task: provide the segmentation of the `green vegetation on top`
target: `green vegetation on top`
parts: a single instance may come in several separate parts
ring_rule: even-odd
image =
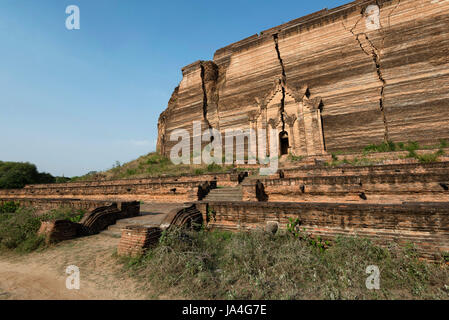
[[[440,140],[440,142],[438,145],[420,146],[418,142],[412,141],[406,143],[402,142],[396,143],[392,141],[385,142],[377,145],[373,144],[366,146],[363,151],[366,154],[370,153],[383,152],[408,151],[413,153],[417,150],[436,149],[440,150],[449,147],[449,143],[445,140]]]
[[[291,153],[289,153],[288,158],[289,161],[294,162],[299,162],[303,160],[304,158],[304,156],[296,156]]]
[[[432,146],[420,146],[418,142],[410,141],[407,143],[399,142],[401,143],[395,143],[391,141],[378,145],[370,145],[364,148],[364,154],[375,152],[385,152],[404,151],[408,151],[406,158],[413,158],[417,159],[421,163],[429,163],[438,161],[439,157],[444,155],[445,153],[443,149],[448,147],[449,143],[445,140],[440,140],[440,144]],[[420,150],[425,150],[428,149],[438,149],[435,153],[419,154],[415,151]]]
[[[92,172],[84,176],[72,178],[72,181],[81,181],[105,179],[109,180],[116,179],[138,178],[164,176],[174,176],[194,174],[196,175],[210,173],[229,172],[234,166],[213,164],[209,165],[186,165],[182,164],[178,165],[173,164],[170,159],[159,154],[153,152],[139,158],[138,159],[125,164],[115,163],[111,169],[103,172]]]
[[[279,232],[275,235],[259,231],[233,233],[216,231],[182,232],[178,230],[164,234],[158,246],[149,250],[145,255],[133,258],[129,257],[120,258],[126,270],[141,283],[143,290],[161,292],[168,291],[177,297],[191,299],[237,299],[248,300],[271,299],[422,299],[449,298],[449,268],[443,262],[432,264],[419,260],[416,250],[412,246],[400,247],[392,242],[387,249],[377,246],[368,240],[356,238],[338,238],[332,245],[322,241],[300,236],[294,232]],[[381,290],[368,290],[365,285],[367,277],[366,268],[371,265],[379,266]]]
[[[383,159],[368,159],[366,156],[373,153],[384,153],[402,151],[406,151],[409,153],[405,156],[401,156],[398,158],[415,158],[421,163],[428,163],[437,162],[440,156],[446,155],[443,149],[449,147],[449,143],[445,140],[440,140],[440,144],[429,146],[420,146],[418,142],[410,141],[406,143],[401,142],[397,143],[391,141],[379,144],[378,145],[374,144],[367,146],[363,149],[363,157],[359,158],[357,157],[351,160],[344,158],[344,153],[338,152],[332,153],[332,162],[326,165],[335,166],[345,164],[357,166],[372,165],[383,162]],[[432,153],[428,153],[418,154],[417,150],[430,150],[433,149],[439,149]],[[340,159],[340,155],[343,155],[343,159]]]

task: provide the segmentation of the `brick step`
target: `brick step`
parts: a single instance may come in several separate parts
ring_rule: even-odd
[[[223,194],[216,193],[214,194],[210,194],[203,200],[206,201],[242,201],[243,199],[243,194],[241,191],[240,193],[236,193],[228,194],[227,193]]]
[[[228,196],[224,196],[222,197],[208,197],[203,201],[241,201],[243,200],[243,196],[231,196],[233,197]]]
[[[214,194],[231,193],[238,193],[242,192],[241,186],[237,188],[231,188],[215,189],[211,190],[209,194]]]
[[[242,196],[242,193],[237,193],[239,194],[216,194],[208,195],[208,198],[213,197],[238,197]]]
[[[206,201],[214,201],[218,202],[227,201],[242,201],[243,199],[243,193],[242,188],[241,186],[237,186],[238,187],[212,189],[209,195],[203,200]]]
[[[240,196],[244,193],[240,192],[238,193],[221,193],[223,194],[217,193],[213,194],[209,194],[208,197],[219,196],[217,197],[224,196]]]
[[[240,193],[224,194],[209,194],[208,197],[237,197],[242,196],[242,195],[241,191]]]

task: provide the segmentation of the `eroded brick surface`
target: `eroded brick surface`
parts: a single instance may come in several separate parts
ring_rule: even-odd
[[[359,0],[331,10],[326,9],[267,30],[217,50],[212,61],[197,61],[182,69],[183,79],[174,91],[167,108],[160,116],[159,127],[158,150],[168,156],[174,143],[168,139],[175,129],[186,129],[194,136],[192,121],[201,121],[203,130],[213,128],[223,132],[230,128],[266,130],[271,127],[288,136],[288,152],[298,156],[314,156],[341,150],[357,150],[372,143],[380,143],[389,139],[397,142],[416,141],[425,144],[435,144],[441,139],[449,139],[449,67],[449,28],[449,1],[397,0]],[[379,18],[373,29],[367,8],[371,5],[379,5]]]

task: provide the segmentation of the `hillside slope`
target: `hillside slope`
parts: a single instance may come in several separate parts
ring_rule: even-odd
[[[122,164],[118,163],[108,170],[101,172],[92,172],[86,175],[79,177],[74,177],[71,181],[104,180],[139,178],[153,177],[162,176],[169,176],[195,174],[197,175],[210,172],[222,172],[231,170],[234,166],[222,166],[214,164],[210,165],[175,165],[169,159],[158,154],[159,153],[152,152],[128,163]]]

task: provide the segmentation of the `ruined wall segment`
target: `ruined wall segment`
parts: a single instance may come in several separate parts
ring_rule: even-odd
[[[202,203],[197,205],[206,222],[208,212],[214,212],[213,218],[208,221],[207,229],[213,229],[235,231],[255,230],[260,229],[270,223],[275,223],[284,230],[291,220],[299,219],[301,230],[315,239],[334,240],[341,236],[367,238],[377,244],[386,246],[396,243],[402,245],[413,243],[422,257],[433,260],[440,260],[442,255],[449,250],[449,237],[447,231],[449,220],[449,209],[445,203],[440,205],[421,203],[412,203],[395,205],[369,204],[338,204],[340,205],[321,203],[273,203],[239,202],[232,203],[217,202],[208,204]]]
[[[449,13],[448,1],[414,0],[387,0],[369,1],[359,0],[331,10],[323,10],[262,32],[218,50],[213,61],[199,61],[183,68],[183,79],[176,93],[176,103],[171,99],[167,110],[161,116],[159,132],[161,149],[168,157],[170,148],[177,142],[165,142],[172,131],[183,127],[192,133],[192,121],[202,121],[203,130],[211,127],[222,131],[232,128],[240,129],[273,127],[285,132],[289,140],[289,153],[310,156],[345,149],[359,149],[369,144],[392,140],[396,142],[414,140],[427,145],[449,137]],[[369,26],[368,18],[373,12],[366,9],[373,5],[379,6],[378,27]]]
[[[397,141],[406,139],[415,140],[424,143],[433,143],[439,139],[448,139],[449,133],[449,1],[405,1],[395,2],[394,10],[383,21],[386,31],[383,38],[377,40],[382,51],[381,64],[383,76],[386,82],[384,97],[384,103],[390,131],[390,138]]]

